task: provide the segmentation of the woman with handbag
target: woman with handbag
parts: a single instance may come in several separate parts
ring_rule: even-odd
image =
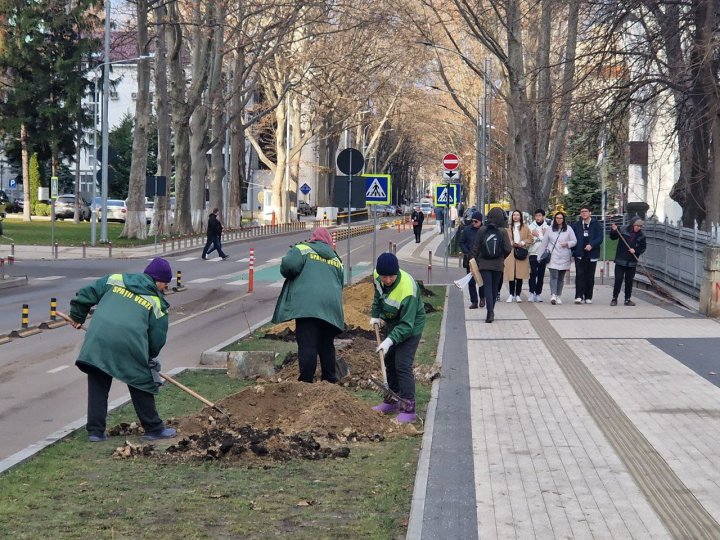
[[[509,284],[509,295],[506,302],[510,303],[514,301],[520,303],[522,300],[520,295],[524,278],[529,280],[530,274],[530,266],[528,258],[528,248],[533,243],[533,239],[531,231],[523,222],[522,213],[518,210],[514,210],[511,216],[511,220],[508,231],[511,240],[512,250],[509,256],[505,259],[504,266],[504,278]]]
[[[572,259],[572,249],[577,243],[577,239],[573,230],[566,222],[566,215],[562,212],[557,212],[554,217],[552,227],[545,235],[542,241],[540,261],[545,260],[550,273],[551,305],[562,304],[561,297],[566,272],[570,267]]]
[[[420,243],[420,241],[424,218],[424,214],[422,211],[420,206],[415,206],[413,211],[411,215],[411,220],[416,243]]]

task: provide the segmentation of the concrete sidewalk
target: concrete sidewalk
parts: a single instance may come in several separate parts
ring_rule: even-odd
[[[634,295],[636,307],[610,306],[611,289],[607,275],[604,285],[596,285],[593,305],[574,305],[574,285],[566,285],[563,305],[499,302],[494,324],[485,324],[485,310],[468,310],[469,294],[450,286],[440,352],[443,376],[432,393],[407,538],[720,538],[720,387],[720,324],[639,290]]]

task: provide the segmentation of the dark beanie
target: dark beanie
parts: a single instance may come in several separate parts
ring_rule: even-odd
[[[479,211],[474,211],[471,218],[472,220],[476,220],[482,223],[483,219],[482,213]]]
[[[153,259],[145,269],[144,273],[148,275],[158,282],[169,283],[172,281],[172,273],[170,265],[166,259],[159,257]]]
[[[397,257],[391,253],[387,252],[380,255],[377,260],[376,269],[377,273],[381,276],[386,276],[397,275],[399,272],[399,265]]]

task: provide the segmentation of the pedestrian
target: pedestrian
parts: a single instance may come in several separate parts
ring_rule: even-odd
[[[415,405],[415,380],[413,372],[414,357],[420,341],[425,323],[425,312],[419,285],[410,274],[400,269],[398,260],[393,253],[382,253],[377,260],[374,276],[375,291],[371,312],[370,326],[377,324],[384,328],[385,338],[377,348],[378,352],[383,350],[388,385],[402,400],[398,403],[391,403],[384,401],[372,409],[385,414],[399,412],[396,419],[402,423],[411,423],[416,420]]]
[[[437,226],[438,234],[443,234],[445,225],[445,210],[443,207],[437,206],[435,208],[435,217]]]
[[[416,205],[411,215],[411,221],[415,238],[415,243],[420,243],[423,224],[425,217],[424,213],[422,211],[420,206]]]
[[[171,267],[167,260],[159,257],[152,260],[142,274],[110,274],[79,290],[71,302],[72,327],[79,329],[85,321],[91,308],[97,304],[76,363],[77,367],[86,374],[88,383],[87,429],[91,443],[107,440],[106,427],[108,396],[114,377],[128,385],[132,402],[147,439],[151,440],[175,437],[177,430],[165,427],[157,411],[154,396],[158,393],[160,364],[155,360],[167,340],[169,306],[163,295],[172,278]]]
[[[463,253],[463,266],[466,270],[466,273],[470,273],[469,260],[470,262],[472,249],[477,233],[482,225],[483,217],[479,211],[472,212],[470,224],[466,225],[462,228],[460,240],[460,246]],[[468,285],[471,304],[470,303],[469,309],[485,308],[485,301],[484,286],[476,284],[475,279],[471,278]]]
[[[542,294],[546,264],[537,260],[541,254],[542,241],[546,233],[550,228],[545,219],[545,210],[541,209],[537,209],[534,214],[534,221],[529,225],[529,229],[533,237],[533,242],[529,249],[530,278],[528,284],[530,294],[528,300],[531,302],[543,302]]]
[[[573,223],[572,228],[578,242],[573,251],[576,270],[576,283],[575,304],[592,304],[595,276],[595,272],[603,238],[602,228],[598,220],[592,218],[590,206],[582,206],[580,210],[580,220]]]
[[[527,225],[523,224],[523,218],[522,213],[518,210],[514,210],[511,215],[511,219],[508,231],[511,241],[512,249],[509,256],[504,260],[504,277],[509,286],[509,294],[506,302],[510,303],[514,301],[518,303],[522,302],[521,295],[523,280],[530,278],[530,266],[528,258],[529,251],[528,248],[533,242],[533,236]]]
[[[642,230],[644,222],[636,217],[624,231],[619,230],[615,223],[611,224],[610,239],[621,239],[618,243],[615,258],[615,278],[611,306],[615,306],[624,281],[625,288],[624,293],[625,297],[624,306],[633,306],[637,305],[631,299],[633,282],[639,257],[645,252],[647,244],[645,235]]]
[[[207,255],[213,251],[217,250],[218,255],[224,260],[229,257],[223,252],[221,244],[221,236],[223,228],[222,224],[218,218],[219,209],[215,207],[208,217],[207,232],[207,240],[202,253],[202,259],[207,261]]]
[[[512,250],[511,242],[505,225],[506,221],[505,213],[501,208],[495,207],[488,212],[486,224],[480,227],[476,235],[471,254],[476,260],[483,282],[487,313],[486,318],[486,323],[492,323],[494,319],[494,307],[502,284],[504,265],[504,260]]]
[[[342,261],[332,247],[332,239],[326,228],[318,227],[312,233],[309,241],[298,243],[290,249],[281,261],[280,272],[285,279],[282,290],[276,304],[272,322],[276,324],[295,319],[295,332],[298,349],[299,381],[313,383],[319,355],[321,370],[321,380],[333,383],[339,382],[336,372],[336,352],[333,339],[345,330],[342,299],[343,281],[344,277]]]
[[[572,251],[578,242],[575,236],[573,229],[567,225],[565,213],[561,212],[557,212],[554,217],[552,227],[546,233],[541,243],[541,254],[545,254],[547,250],[550,254],[549,260],[546,264],[550,274],[551,304],[556,305],[562,304],[561,296],[564,283],[565,274],[570,267],[572,259]]]

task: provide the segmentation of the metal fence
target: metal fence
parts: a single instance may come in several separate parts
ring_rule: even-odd
[[[720,230],[717,224],[712,226],[710,232],[682,226],[682,223],[662,222],[646,220],[644,230],[647,240],[647,249],[641,260],[652,272],[654,277],[666,283],[676,289],[694,298],[699,299],[701,285],[704,278],[704,250],[706,246],[720,243]]]

